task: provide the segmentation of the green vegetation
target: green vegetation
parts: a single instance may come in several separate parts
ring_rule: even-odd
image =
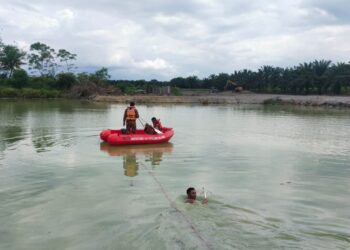
[[[171,90],[172,95],[177,96],[181,96],[182,94],[179,88],[177,87],[172,87]]]
[[[15,69],[19,69],[21,65],[25,64],[24,63],[23,60],[26,54],[15,46],[13,45],[5,45],[0,42],[0,68],[3,77],[7,77],[11,78],[13,73]]]
[[[235,71],[231,74],[221,73],[217,75],[213,74],[206,78],[200,79],[196,76],[191,76],[186,78],[180,77],[174,78],[168,82],[162,82],[154,80],[150,81],[138,80],[140,81],[111,81],[109,82],[122,89],[122,93],[133,94],[138,90],[142,89],[147,93],[151,93],[152,87],[157,86],[171,86],[171,93],[174,95],[181,95],[179,88],[188,89],[208,89],[212,92],[223,91],[228,80],[234,81],[246,90],[258,93],[274,93],[287,94],[308,95],[312,94],[321,95],[327,94],[336,95],[344,95],[350,94],[350,63],[340,63],[332,64],[331,61],[322,60],[316,61],[305,63],[289,68],[284,68],[268,66],[264,66],[256,71],[247,70]]]
[[[180,89],[205,89],[215,92],[224,90],[228,80],[233,81],[245,90],[260,93],[273,93],[307,95],[314,94],[321,95],[326,94],[339,95],[350,94],[350,63],[334,63],[324,60],[303,63],[293,67],[287,68],[264,66],[255,71],[245,69],[229,74],[225,73],[213,74],[201,80],[197,76],[181,77],[174,78],[169,81],[159,81],[154,79],[149,81],[143,80],[111,80],[107,68],[102,68],[94,73],[88,73],[84,72],[74,73],[76,68],[74,64],[77,55],[63,49],[56,50],[45,44],[39,42],[33,43],[28,51],[22,51],[15,45],[6,45],[0,40],[0,97],[10,97],[41,98],[67,96],[78,98],[93,96],[97,94],[124,94],[128,95],[143,94],[168,94],[167,86],[171,87],[170,94],[178,96],[182,94]],[[27,71],[21,67],[28,64]]]
[[[295,94],[307,95],[312,94],[333,94],[337,95],[342,94],[349,94],[350,88],[350,63],[341,63],[331,64],[331,61],[322,60],[320,61],[315,60],[309,63],[305,63],[289,68],[284,68],[268,66],[264,66],[256,71],[246,70],[236,71],[232,74],[221,73],[217,75],[211,75],[207,78],[201,80],[195,77],[181,78],[182,77],[175,78],[170,81],[171,85],[183,88],[213,88],[223,91],[228,80],[233,81],[242,86],[246,90],[261,93],[272,93]]]
[[[55,98],[64,96],[69,97],[88,97],[97,94],[121,93],[118,88],[109,83],[109,76],[107,68],[102,68],[94,73],[81,73],[75,74],[72,72],[75,67],[73,61],[76,60],[76,55],[64,49],[59,49],[57,53],[56,50],[45,44],[38,42],[32,44],[28,52],[22,51],[14,45],[5,45],[0,39],[0,97],[19,98]],[[25,64],[29,65],[28,72],[20,67]]]
[[[51,90],[47,89],[42,89],[24,88],[20,89],[9,87],[1,87],[0,90],[0,98],[51,98],[57,98],[62,97],[62,93],[60,91],[52,89]]]

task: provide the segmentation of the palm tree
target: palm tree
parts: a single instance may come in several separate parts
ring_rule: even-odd
[[[298,78],[298,82],[301,86],[301,89],[303,89],[304,94],[308,95],[310,93],[310,89],[312,89],[313,85],[314,76],[313,73],[313,64],[311,63],[302,63],[304,64],[299,64],[299,65],[296,69],[298,73],[299,77]]]
[[[322,93],[322,88],[323,90],[326,84],[327,76],[326,74],[328,69],[331,63],[331,61],[329,60],[323,60],[319,61],[315,60],[312,64],[314,75],[314,81],[317,88],[317,91],[320,96]]]
[[[261,82],[259,88],[261,90],[270,92],[271,90],[271,79],[273,70],[274,70],[272,66],[264,65],[266,66],[261,67],[258,71],[259,74],[261,78]]]
[[[350,62],[348,63],[340,63],[334,64],[329,68],[328,73],[328,78],[329,80],[326,86],[326,91],[330,86],[331,88],[333,93],[336,94],[341,94],[342,90],[342,87],[344,87],[346,91],[349,86],[350,88]]]

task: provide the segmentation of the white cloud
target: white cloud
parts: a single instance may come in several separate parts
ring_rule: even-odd
[[[57,11],[57,18],[67,21],[71,21],[75,17],[75,13],[70,9],[62,9],[64,10]]]
[[[255,69],[263,65],[292,66],[302,62],[316,59],[329,59],[333,61],[349,61],[350,19],[346,11],[350,5],[346,0],[335,0],[334,4],[324,0],[271,1],[265,0],[246,1],[240,0],[191,0],[165,1],[151,0],[140,2],[113,0],[105,0],[101,2],[54,0],[45,2],[37,0],[28,1],[20,0],[14,1],[2,0],[0,11],[0,35],[4,42],[11,43],[15,41],[24,49],[37,40],[57,49],[63,48],[78,55],[77,65],[83,68],[94,68],[109,67],[113,78],[136,79],[170,79],[174,77],[196,74],[200,77],[205,77],[213,73],[225,72],[229,73],[242,68]]]
[[[19,18],[13,18],[8,21],[8,22],[11,26],[16,27],[22,30],[28,30],[32,29],[34,31],[41,31],[54,29],[59,27],[59,22],[57,19],[50,17],[42,15],[36,15],[29,17],[25,15],[24,15]]]
[[[141,68],[144,69],[161,70],[168,69],[172,69],[173,67],[167,62],[163,59],[159,58],[155,58],[157,59],[151,60],[147,59],[147,60],[142,61],[136,64],[137,65]]]
[[[153,18],[155,22],[158,22],[159,24],[166,25],[176,25],[184,22],[184,19],[179,16],[167,16],[163,14],[158,14]]]
[[[30,45],[27,41],[19,40],[20,41],[16,41],[17,46],[21,49],[24,50],[28,51],[30,47]]]

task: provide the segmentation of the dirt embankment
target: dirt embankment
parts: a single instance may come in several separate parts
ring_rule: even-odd
[[[195,104],[195,103],[202,104],[289,104],[293,105],[316,106],[346,107],[350,107],[350,96],[316,96],[312,95],[308,96],[284,95],[272,94],[237,93],[229,93],[217,94],[183,96],[150,96],[146,95],[128,96],[106,96],[98,95],[93,97],[92,100],[100,102],[108,102],[127,103],[134,100],[137,103],[154,103]]]

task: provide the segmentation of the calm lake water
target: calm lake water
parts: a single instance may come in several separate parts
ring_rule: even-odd
[[[164,125],[175,128],[175,135],[169,144],[151,146],[113,147],[100,143],[99,132],[104,128],[121,128],[124,105],[66,101],[18,101],[0,101],[0,249],[219,249],[350,249],[350,110],[307,108],[280,106],[264,106],[137,105],[140,115],[148,121],[153,116],[160,117]],[[185,191],[188,186],[195,186],[199,195],[204,186],[210,200],[208,205],[192,205],[183,203]]]

